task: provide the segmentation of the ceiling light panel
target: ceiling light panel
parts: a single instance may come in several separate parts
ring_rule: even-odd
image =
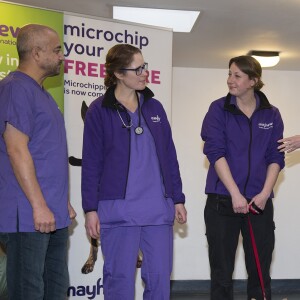
[[[170,10],[162,9],[141,8],[129,7],[113,6],[113,18],[115,19],[137,23],[161,27],[170,28],[175,32],[190,32],[201,11]]]

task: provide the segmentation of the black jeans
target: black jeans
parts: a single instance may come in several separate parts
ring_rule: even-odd
[[[254,256],[249,230],[247,215],[233,213],[231,197],[218,195],[208,195],[204,214],[206,226],[206,234],[209,247],[209,259],[211,271],[211,300],[233,300],[233,286],[232,275],[234,270],[235,256],[240,232],[242,233],[246,267],[248,275],[247,292],[247,299],[263,300],[262,292]],[[269,199],[262,215],[257,215],[249,214],[254,233],[262,271],[267,300],[271,300],[271,287],[270,268],[275,241],[275,237],[274,233],[275,227],[273,219],[273,204],[271,199]]]

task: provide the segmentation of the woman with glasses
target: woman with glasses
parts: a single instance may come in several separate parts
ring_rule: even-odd
[[[180,224],[186,223],[185,197],[182,191],[182,184],[176,154],[169,123],[161,102],[153,98],[154,94],[146,85],[147,71],[148,64],[144,62],[141,50],[129,44],[118,44],[110,49],[106,57],[106,76],[104,82],[108,89],[104,95],[92,102],[85,117],[82,164],[82,195],[83,207],[86,217],[85,226],[88,235],[95,239],[100,237],[104,263],[103,271],[105,300],[133,300],[135,292],[136,259],[140,250],[144,256],[141,269],[142,278],[145,284],[144,300],[151,299],[170,300],[170,277],[172,269],[173,251],[173,228],[174,216]]]

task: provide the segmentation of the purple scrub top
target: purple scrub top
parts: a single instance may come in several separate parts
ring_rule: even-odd
[[[130,165],[125,199],[107,200],[101,200],[98,204],[98,213],[102,229],[121,226],[135,226],[162,225],[164,224],[173,225],[175,213],[174,203],[171,198],[164,198],[164,188],[154,140],[142,116],[141,117],[141,126],[144,132],[138,136],[134,131],[139,122],[139,114],[137,109],[134,113],[129,112],[133,125],[130,129],[131,141]]]
[[[68,161],[65,126],[63,117],[56,103],[48,92],[43,89],[37,82],[27,75],[21,72],[17,71],[11,73],[4,79],[0,83],[0,179],[0,232],[35,232],[33,221],[32,209],[30,204],[18,183],[15,177],[7,154],[3,136],[7,122],[29,137],[29,142],[28,147],[34,162],[37,178],[43,194],[49,208],[54,213],[57,229],[66,228],[70,223],[67,204],[68,196]]]

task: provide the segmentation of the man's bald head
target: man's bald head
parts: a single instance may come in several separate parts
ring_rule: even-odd
[[[43,25],[35,24],[29,24],[27,25],[26,25],[20,29],[17,38],[17,49],[20,61],[25,60],[27,56],[32,50],[34,47],[38,47],[42,49],[47,46],[47,37],[49,33],[56,34],[57,34],[56,31],[49,27]]]

